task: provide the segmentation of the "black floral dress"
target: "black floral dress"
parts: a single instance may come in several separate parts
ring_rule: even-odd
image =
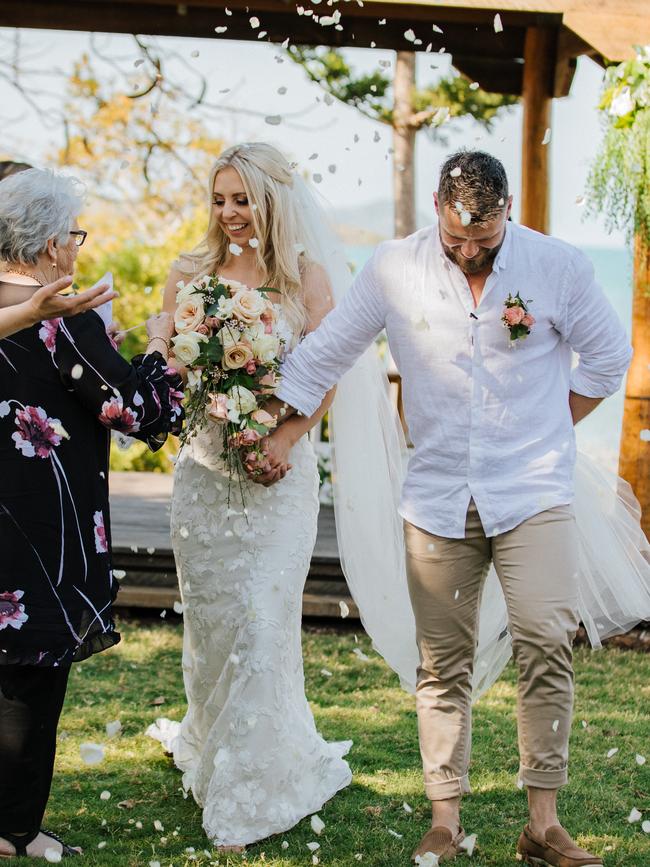
[[[110,430],[121,431],[146,442],[153,451],[162,446],[168,433],[179,433],[183,422],[181,380],[158,352],[137,357],[129,364],[116,351],[100,317],[93,311],[67,319],[51,319],[0,341],[0,664],[60,665],[82,660],[119,642],[111,610],[118,586],[111,569],[108,476]]]

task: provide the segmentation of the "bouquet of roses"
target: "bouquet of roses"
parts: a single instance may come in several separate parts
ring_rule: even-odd
[[[229,476],[243,478],[246,467],[264,460],[257,443],[275,427],[277,421],[263,408],[279,383],[280,354],[285,340],[278,333],[276,311],[264,289],[251,289],[243,284],[207,275],[187,283],[179,282],[175,318],[176,336],[172,339],[174,356],[188,368],[186,423],[180,440],[183,444],[210,421],[223,427],[223,451],[221,455]]]

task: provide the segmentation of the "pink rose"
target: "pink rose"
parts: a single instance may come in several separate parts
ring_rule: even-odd
[[[527,313],[526,313],[522,319],[520,323],[528,328],[530,328],[535,324],[535,320],[533,316]]]
[[[210,330],[208,326],[204,323],[197,327],[196,331],[201,334],[206,335],[210,334]]]
[[[526,315],[524,310],[520,307],[514,306],[505,309],[503,316],[508,326],[514,326],[522,323],[522,321]]]
[[[227,405],[228,399],[227,395],[221,393],[219,394],[210,394],[211,403],[208,409],[208,413],[209,417],[216,421],[226,421],[228,409]]]
[[[257,367],[256,363],[254,359],[249,360],[245,366],[245,368],[246,372],[251,375],[255,373]]]
[[[238,436],[240,446],[245,446],[253,444],[261,439],[261,435],[256,431],[252,429],[247,428],[239,433]]]
[[[276,418],[262,408],[252,413],[252,419],[256,422],[269,428],[275,428],[277,424]]]
[[[221,324],[221,321],[218,317],[210,316],[205,319],[204,323],[208,328],[213,329],[219,328]]]

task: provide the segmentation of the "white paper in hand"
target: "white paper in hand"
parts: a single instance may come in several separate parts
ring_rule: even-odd
[[[95,308],[95,311],[100,317],[107,328],[113,320],[112,317],[112,299]],[[108,289],[113,290],[113,277],[112,272],[108,272],[93,286],[89,289],[93,289],[102,284],[108,284]]]

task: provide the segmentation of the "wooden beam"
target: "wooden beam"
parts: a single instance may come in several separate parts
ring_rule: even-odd
[[[521,222],[528,227],[544,233],[549,232],[549,150],[547,145],[543,144],[545,133],[550,126],[555,67],[557,32],[549,29],[534,27],[527,29],[524,52],[523,97],[522,185]]]

